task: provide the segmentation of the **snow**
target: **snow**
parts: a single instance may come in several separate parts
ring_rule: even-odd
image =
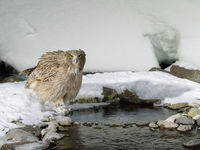
[[[18,83],[8,83],[0,84],[0,104],[1,102],[0,109],[0,136],[4,134],[10,128],[15,128],[18,126],[15,124],[11,122],[14,121],[20,121],[24,124],[30,125],[39,124],[41,120],[46,119],[51,113],[47,111],[42,111],[42,106],[40,103],[29,90],[25,90],[24,87],[24,82],[20,82]]]
[[[38,58],[45,52],[60,49],[74,49],[81,48],[85,50],[87,54],[87,61],[85,70],[90,71],[111,71],[138,70],[142,71],[154,67],[158,66],[152,47],[150,40],[143,35],[153,35],[167,30],[171,27],[180,33],[180,44],[174,47],[179,47],[178,52],[178,58],[183,61],[187,61],[200,66],[199,52],[200,46],[199,42],[200,38],[200,32],[199,28],[200,24],[200,12],[199,8],[200,4],[200,0],[125,0],[103,0],[99,1],[87,0],[65,0],[61,1],[49,0],[36,0],[32,1],[22,0],[0,0],[0,58],[20,70],[36,65]],[[162,38],[168,39],[166,36]]]
[[[178,61],[172,64],[175,65],[191,70],[200,70],[200,67],[196,65],[183,61]],[[169,67],[164,70],[170,71],[171,66],[169,66]]]
[[[92,75],[90,74],[83,77],[83,83],[78,95],[77,98],[83,98],[96,97],[103,98],[102,91],[103,86],[115,89],[118,93],[122,93],[126,89],[130,91],[135,92],[140,98],[145,99],[161,99],[163,103],[170,103],[187,102],[191,103],[193,102],[200,103],[199,98],[200,100],[200,84],[184,79],[178,78],[167,73],[157,71],[155,72],[125,72],[99,73]]]
[[[96,97],[103,98],[102,91],[103,86],[115,89],[118,93],[122,93],[126,89],[130,91],[135,92],[140,98],[145,99],[161,99],[163,103],[171,103],[186,102],[191,103],[193,102],[200,103],[200,84],[184,79],[178,78],[167,73],[156,71],[154,72],[117,72],[89,74],[83,76],[83,83],[77,98],[85,98]],[[32,91],[24,89],[25,82],[19,82],[17,83],[4,83],[0,84],[0,138],[7,131],[11,128],[15,128],[17,127],[12,121],[20,120],[22,123],[31,125],[38,124],[52,114],[52,111],[47,111],[40,102],[35,96]],[[80,108],[85,109],[95,107],[99,105],[97,104],[74,104],[76,105],[68,106],[75,110]],[[106,103],[102,103],[102,104],[98,104],[103,106],[107,105]]]

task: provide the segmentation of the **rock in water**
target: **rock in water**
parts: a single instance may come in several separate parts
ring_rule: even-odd
[[[158,128],[158,126],[155,122],[151,122],[150,124],[149,122],[149,128],[154,128],[154,129]]]
[[[188,103],[181,103],[171,104],[167,103],[163,105],[165,108],[176,110],[186,107],[188,107]]]
[[[178,114],[173,115],[167,118],[166,121],[173,122],[178,118],[182,116],[179,112]]]
[[[192,125],[180,125],[177,129],[178,131],[182,131],[183,132],[192,130]]]
[[[186,116],[182,116],[178,118],[175,120],[175,123],[185,125],[192,125],[196,122],[191,118]]]
[[[157,123],[158,126],[163,129],[174,129],[178,127],[178,124],[168,121],[163,120],[159,120]]]
[[[190,148],[200,148],[200,140],[198,139],[194,140],[191,140],[187,142],[183,143],[184,146]]]
[[[198,115],[200,115],[200,110],[197,108],[191,108],[188,113],[189,118],[190,117],[194,117]]]

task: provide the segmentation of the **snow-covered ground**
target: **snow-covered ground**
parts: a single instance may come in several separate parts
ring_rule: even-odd
[[[167,73],[159,72],[113,72],[111,73],[101,73],[85,75],[83,78],[83,83],[77,98],[99,97],[103,98],[102,91],[102,87],[104,86],[116,89],[120,93],[127,89],[131,91],[136,92],[138,96],[144,99],[161,99],[163,103],[194,102],[200,103],[200,84],[185,79],[181,79]],[[52,113],[51,111],[45,111],[40,103],[38,99],[35,98],[33,93],[29,90],[25,90],[24,87],[25,82],[21,82],[17,83],[8,83],[0,84],[0,136],[4,135],[4,134],[8,129],[17,127],[12,121],[20,120],[23,124],[38,124],[42,120]],[[74,106],[77,108],[82,106]],[[87,105],[83,107],[88,107]]]

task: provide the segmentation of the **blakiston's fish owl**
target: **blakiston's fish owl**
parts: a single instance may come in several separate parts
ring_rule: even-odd
[[[25,89],[26,88],[34,89],[33,90],[39,98],[40,98],[45,101],[51,101],[56,104],[64,106],[64,101],[66,101],[74,99],[77,95],[81,86],[82,80],[82,73],[84,65],[86,60],[85,56],[86,56],[84,51],[82,50],[73,50],[65,51],[57,50],[59,51],[50,52],[46,52],[48,53],[42,55],[36,67],[29,69],[25,70],[24,73],[25,72],[29,75],[27,79],[27,81],[25,85]]]

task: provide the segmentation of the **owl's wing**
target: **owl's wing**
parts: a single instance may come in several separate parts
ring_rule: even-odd
[[[62,57],[63,57],[64,53],[63,51],[58,51],[54,52],[47,52],[47,53],[42,55],[39,62],[38,63],[36,67],[33,71],[29,76],[26,83],[25,87],[29,87],[32,82],[37,81],[46,82],[54,80],[59,70],[58,68],[60,67],[59,59]]]

